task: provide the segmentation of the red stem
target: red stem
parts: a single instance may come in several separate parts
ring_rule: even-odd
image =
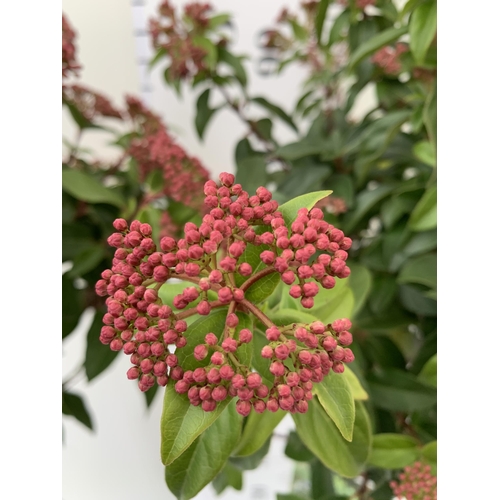
[[[242,306],[244,306],[245,307],[266,326],[269,328],[275,326],[274,324],[259,308],[249,301],[245,299],[244,299],[239,302]]]
[[[196,306],[192,308],[188,309],[181,312],[175,315],[178,321],[179,320],[184,319],[193,315],[198,314]],[[209,303],[212,309],[214,308],[221,307],[227,305],[227,303],[222,303],[220,300],[210,301]]]
[[[265,276],[277,271],[272,267],[268,267],[252,276],[242,284],[240,288],[242,291],[246,291],[251,285]]]

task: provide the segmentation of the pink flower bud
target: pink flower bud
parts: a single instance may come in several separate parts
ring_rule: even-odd
[[[156,282],[161,283],[166,282],[169,276],[169,272],[168,269],[164,266],[158,266],[154,268],[153,274],[153,278],[154,278]]]
[[[177,381],[174,387],[176,392],[180,394],[184,394],[187,393],[190,387],[190,386],[187,382],[183,380],[178,380],[180,381]]]
[[[295,401],[294,400],[292,396],[291,395],[287,397],[280,397],[279,400],[279,405],[282,410],[287,411],[291,411],[294,406]]]
[[[290,372],[287,376],[287,385],[291,387],[299,386],[297,385],[300,383],[300,379],[299,375],[295,372]]]
[[[234,183],[235,178],[234,175],[229,173],[224,172],[219,175],[219,178],[222,184],[227,187],[231,187]]]
[[[205,337],[205,342],[209,345],[213,346],[217,345],[218,341],[218,339],[216,335],[212,333],[208,333]]]
[[[167,371],[167,366],[165,362],[161,361],[157,361],[154,365],[153,370],[154,375],[158,377],[160,377],[166,375]]]
[[[119,233],[114,233],[108,237],[107,241],[108,245],[114,247],[118,248],[122,246],[124,240],[123,236]]]
[[[245,417],[249,415],[251,411],[252,406],[250,402],[249,401],[241,400],[241,399],[237,401],[236,406],[236,411],[240,414]]]
[[[231,380],[231,384],[235,389],[239,389],[245,386],[246,385],[246,381],[244,377],[240,374],[237,374],[233,376]]]
[[[334,372],[339,374],[344,372],[345,368],[343,363],[340,361],[334,361],[332,368],[332,369]]]
[[[177,348],[180,348],[184,347],[187,343],[187,339],[184,337],[180,337],[175,343],[175,344]]]
[[[298,357],[299,360],[302,364],[307,365],[310,363],[312,356],[310,352],[305,350],[303,350],[299,352]]]
[[[234,352],[236,351],[238,346],[238,342],[234,339],[230,338],[226,338],[222,343],[222,348],[227,352]]]
[[[231,289],[227,287],[222,287],[218,292],[218,298],[221,302],[225,304],[231,302],[232,298],[233,300],[233,295]]]
[[[119,351],[122,349],[123,345],[122,339],[116,338],[112,340],[109,345],[111,350],[114,351]]]
[[[136,346],[134,342],[126,342],[123,347],[123,350],[126,355],[130,355],[136,352]]]
[[[290,288],[289,295],[294,298],[298,298],[301,297],[302,293],[302,289],[301,289],[300,285],[294,285]]]
[[[262,384],[262,380],[261,376],[257,373],[256,374],[255,372],[248,375],[246,381],[247,388],[254,389],[258,387]]]
[[[127,378],[130,380],[138,379],[140,374],[140,372],[138,368],[134,366],[134,367],[129,368],[127,372]]]
[[[265,250],[267,251],[263,251],[260,255],[260,259],[263,260],[261,261],[267,265],[271,265],[274,263],[275,259],[276,256],[275,256],[274,252]]]
[[[178,339],[178,335],[176,331],[172,330],[168,330],[168,331],[164,333],[163,338],[165,344],[174,344]]]
[[[281,275],[281,279],[285,284],[290,285],[295,281],[295,276],[294,272],[290,270],[291,271],[286,271]],[[300,287],[299,285],[295,285],[298,287],[298,291],[299,295],[293,298],[297,298],[301,295]]]
[[[212,392],[212,397],[214,401],[222,401],[226,399],[227,395],[227,390],[224,386],[220,385],[216,387],[215,387]]]
[[[225,360],[224,356],[221,352],[217,351],[213,353],[211,357],[211,363],[217,365],[221,365],[223,364]]]
[[[329,336],[325,338],[322,343],[323,348],[327,351],[333,351],[337,346],[337,342],[333,337]]]
[[[185,265],[184,271],[188,276],[193,277],[198,276],[200,272],[200,268],[198,264],[193,263],[189,263]]]
[[[238,325],[239,321],[238,316],[234,313],[232,313],[227,315],[225,324],[230,328],[234,328]]]
[[[250,276],[252,273],[252,267],[250,264],[246,263],[243,263],[239,266],[238,271],[242,276]]]
[[[266,331],[266,338],[270,341],[274,341],[278,340],[281,334],[281,333],[278,327],[274,326],[269,328]]]
[[[261,355],[263,358],[270,359],[273,357],[274,352],[272,348],[268,345],[267,345],[263,347],[261,351]]]
[[[281,360],[285,360],[288,357],[289,353],[289,349],[283,344],[276,346],[274,353],[275,352],[276,357]]]
[[[269,411],[273,412],[273,413],[279,410],[279,405],[278,400],[274,398],[270,398],[267,402],[266,406],[268,410]]]
[[[208,350],[206,346],[207,345],[202,344],[198,345],[194,348],[193,354],[196,360],[200,361],[206,358],[208,354]]]
[[[219,373],[222,379],[226,380],[230,380],[234,377],[234,372],[233,368],[229,365],[224,365],[220,367]]]
[[[217,403],[213,400],[206,400],[201,402],[201,407],[205,412],[211,412],[215,410],[217,406]]]
[[[351,349],[347,348],[345,348],[344,351],[344,357],[343,362],[346,363],[351,363],[355,358],[353,353]]]
[[[220,374],[218,369],[217,368],[213,368],[208,371],[207,376],[207,381],[212,384],[219,384],[221,380]]]
[[[316,321],[312,323],[311,323],[309,327],[310,331],[315,334],[319,335],[324,333],[325,329],[325,325],[321,322],[320,321]]]
[[[140,367],[143,373],[148,373],[152,372],[154,365],[153,361],[151,359],[147,358],[142,361],[141,360]]]
[[[279,377],[284,375],[285,373],[285,366],[279,361],[275,361],[271,363],[269,370],[274,376]]]
[[[193,380],[198,383],[204,383],[206,380],[207,374],[205,370],[206,369],[199,367],[201,368],[196,368],[193,372]]]
[[[221,272],[217,270],[212,270],[209,276],[210,283],[217,284],[222,282],[223,280],[223,276]]]
[[[353,340],[353,337],[351,333],[347,331],[342,331],[339,335],[339,342],[344,345],[346,346],[351,344]]]
[[[243,343],[247,343],[251,342],[253,336],[252,332],[248,329],[242,329],[239,333],[239,341]]]

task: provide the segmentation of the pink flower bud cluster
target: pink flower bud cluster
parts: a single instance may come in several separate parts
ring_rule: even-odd
[[[111,117],[121,119],[122,117],[121,112],[116,109],[106,97],[84,86],[73,84],[75,85],[63,86],[63,95],[66,100],[75,106],[86,119],[90,121],[99,117]]]
[[[369,6],[373,6],[376,4],[376,0],[356,0],[355,5],[356,7],[360,9],[364,9]],[[349,6],[349,0],[337,0],[339,4],[340,4],[345,7]]]
[[[399,483],[393,480],[390,484],[392,490],[397,499],[404,500],[437,500],[437,477],[431,473],[431,467],[416,461],[413,465],[405,467],[404,472],[399,475]]]
[[[157,170],[163,172],[164,184],[163,192],[170,198],[200,211],[203,204],[202,192],[204,183],[208,180],[208,172],[201,164],[197,158],[189,156],[185,150],[175,142],[165,129],[160,129],[153,134],[133,140],[127,152],[137,161],[141,179],[145,179],[150,172]]]
[[[194,2],[186,5],[184,9],[184,16],[176,16],[174,8],[168,0],[164,0],[160,5],[158,11],[158,17],[150,20],[149,28],[153,43],[154,49],[163,49],[168,56],[170,64],[168,70],[169,78],[174,80],[181,79],[189,79],[209,70],[206,61],[207,51],[196,43],[195,37],[202,35],[209,26],[209,19],[207,15],[211,9],[210,4]],[[183,23],[183,17],[189,19],[188,23]]]
[[[78,71],[81,67],[76,60],[76,49],[74,43],[75,37],[75,33],[64,14],[62,16],[62,75],[63,79],[69,77],[72,73],[76,76],[78,75]]]
[[[320,209],[314,208],[310,211],[305,208],[299,210],[297,218],[291,225],[290,231],[282,218],[272,218],[271,223],[272,231],[256,236],[253,243],[270,245],[272,249],[263,251],[260,255],[262,262],[279,273],[283,282],[291,287],[289,293],[293,298],[300,298],[303,307],[311,309],[314,305],[314,298],[319,292],[319,285],[326,289],[332,289],[336,284],[335,278],[347,278],[351,272],[345,262],[348,256],[347,251],[351,246],[352,240],[344,236],[343,232],[332,225],[323,220],[324,214]],[[322,252],[315,259],[311,260],[318,251]]]
[[[271,192],[261,186],[252,197],[236,183],[233,174],[223,173],[218,184],[210,180],[204,184],[205,202],[209,210],[199,226],[191,222],[184,224],[184,238],[162,237],[158,248],[153,239],[151,226],[136,220],[129,225],[123,218],[114,222],[115,231],[108,239],[109,245],[116,248],[112,268],[104,271],[96,286],[97,295],[106,296],[107,311],[99,340],[115,351],[122,350],[131,357],[132,366],[127,373],[128,379],[137,379],[141,390],[146,391],[156,383],[163,386],[172,378],[178,393],[187,395],[192,404],[211,412],[225,398],[238,398],[236,407],[239,413],[246,415],[253,409],[258,412],[283,410],[304,413],[312,396],[312,383],[320,382],[328,372],[343,373],[345,363],[352,362],[350,320],[338,320],[327,326],[318,321],[308,325],[276,326],[253,304],[245,298],[246,290],[264,276],[277,271],[288,285],[298,280],[290,289],[292,296],[301,297],[304,307],[311,307],[319,285],[329,289],[335,285],[334,276],[342,278],[350,274],[345,262],[351,241],[340,231],[324,221],[321,209],[301,209],[288,230]],[[184,318],[195,315],[208,316],[214,308],[227,307],[225,327],[220,337],[208,332],[204,343],[190,346],[195,360],[202,366],[185,372],[172,348],[181,349],[189,343],[189,331]],[[253,332],[240,326],[237,311],[254,315],[268,326],[266,333],[268,344],[262,350],[262,357],[269,360],[273,383],[270,387],[249,367],[239,361],[242,345],[252,342]],[[168,304],[163,303],[158,292],[171,277],[186,281],[190,284]],[[261,247],[260,259],[267,266],[257,272],[245,258],[248,244]],[[245,279],[238,287],[235,277],[239,275]],[[254,229],[265,225],[269,230],[264,232]],[[319,250],[323,253],[311,260]]]
[[[387,74],[399,74],[401,68],[400,55],[408,51],[407,45],[402,43],[397,43],[395,47],[386,46],[381,49],[375,53],[372,57],[372,62],[376,65],[380,67]]]

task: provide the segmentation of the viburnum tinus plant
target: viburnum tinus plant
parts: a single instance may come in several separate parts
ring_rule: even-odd
[[[156,383],[164,387],[171,379],[177,394],[186,394],[190,404],[208,412],[214,411],[232,398],[236,398],[236,411],[246,417],[253,408],[258,413],[278,410],[305,413],[312,398],[313,383],[320,383],[329,372],[343,373],[345,364],[355,360],[349,346],[352,342],[349,319],[337,319],[328,325],[321,322],[277,324],[265,314],[258,304],[272,292],[278,277],[289,287],[289,296],[300,300],[302,307],[311,309],[320,287],[331,290],[336,284],[335,278],[346,278],[351,273],[346,264],[347,252],[352,242],[343,232],[325,221],[321,209],[302,207],[296,213],[297,201],[278,210],[278,204],[265,187],[259,187],[252,196],[236,183],[232,174],[224,173],[220,177],[221,185],[209,180],[204,185],[205,203],[210,209],[199,226],[190,222],[185,225],[183,238],[162,237],[158,248],[153,241],[151,225],[135,220],[129,226],[123,218],[114,221],[116,231],[107,240],[116,249],[112,268],[105,270],[96,285],[97,295],[106,296],[107,311],[100,337],[101,342],[130,356],[133,366],[127,372],[128,379],[137,379],[140,391],[147,391]],[[252,368],[250,357],[256,324],[262,327],[267,341],[257,355],[270,364],[262,375]],[[194,284],[185,289],[166,304],[159,294],[162,287],[168,288],[171,278]],[[192,334],[185,320],[196,315],[204,316],[208,330],[201,338],[196,323]],[[215,310],[224,321],[222,329],[209,326]],[[209,292],[217,297],[212,301]]]
[[[226,176],[214,184],[200,162],[187,153],[159,118],[132,96],[121,110],[98,93],[70,80],[79,71],[71,28],[63,23],[63,103],[79,127],[63,166],[63,259],[74,263],[63,275],[63,335],[71,334],[83,311],[94,310],[83,369],[89,381],[104,372],[121,349],[132,358],[128,376],[137,381],[149,405],[155,394],[162,395],[161,452],[167,485],[178,498],[193,498],[210,481],[218,494],[227,488],[242,489],[243,472],[256,467],[266,455],[276,427],[288,412],[296,426],[287,436],[285,454],[306,481],[294,481],[291,495],[279,494],[278,500],[386,500],[395,496],[425,498],[435,493],[437,464],[436,380],[436,222],[436,1],[348,0],[303,1],[297,10],[283,9],[275,21],[263,20],[258,68],[270,77],[279,77],[293,64],[306,69],[308,75],[297,103],[273,102],[274,96],[252,95],[246,56],[235,53],[231,40],[232,17],[195,1],[181,9],[164,0],[150,26],[151,41],[156,53],[151,63],[179,95],[186,86],[197,91],[195,127],[201,139],[210,140],[210,124],[217,113],[232,112],[245,124],[245,134],[235,146],[234,180]],[[109,121],[129,124],[129,132],[113,138],[121,158],[114,164],[99,161],[79,146],[79,137],[89,128],[109,133]],[[63,383],[63,412],[91,426],[84,404],[72,390],[74,377]],[[279,143],[281,124],[297,135],[286,144]],[[373,102],[360,114],[357,104],[366,93]],[[237,200],[249,202],[239,210]]]

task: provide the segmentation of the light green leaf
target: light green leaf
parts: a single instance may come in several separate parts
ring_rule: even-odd
[[[348,287],[352,290],[354,301],[354,308],[351,315],[354,316],[363,308],[372,288],[372,283],[373,281],[371,271],[366,267],[356,263],[349,263],[351,273],[348,279]]]
[[[330,371],[321,383],[315,385],[313,389],[325,411],[337,426],[343,437],[348,441],[352,441],[355,415],[355,411],[354,400],[348,383],[342,374],[337,374]]]
[[[336,18],[332,26],[329,36],[328,47],[335,43],[339,42],[341,40],[343,32],[349,28],[350,21],[349,23],[350,14],[349,10],[345,10]]]
[[[430,166],[436,167],[436,152],[432,143],[428,141],[419,141],[413,148],[413,153],[417,159]]]
[[[297,323],[304,323],[308,324],[312,322],[318,320],[316,316],[303,311],[292,309],[284,309],[276,311],[270,312],[268,314],[270,318],[276,325],[281,326]]]
[[[373,436],[373,441],[371,453],[369,457],[368,462],[372,465],[386,469],[399,469],[411,464],[419,457],[418,442],[413,437],[394,433],[384,433]]]
[[[293,417],[297,427],[297,432],[304,443],[321,461],[327,467],[345,477],[353,478],[359,475],[362,470],[370,452],[372,439],[370,422],[365,407],[361,403],[356,402],[354,430],[352,442],[348,442],[343,438],[338,429],[315,397],[309,403],[308,411],[304,414],[294,414]]]
[[[370,38],[356,49],[350,58],[348,69],[351,71],[361,61],[381,48],[397,40],[408,31],[407,25],[399,28],[390,28]]]
[[[298,210],[305,207],[310,211],[318,201],[332,194],[332,190],[326,190],[324,191],[319,191],[302,195],[292,199],[280,206],[278,209],[282,214],[285,221],[288,227],[296,218]]]
[[[215,411],[211,412],[205,412],[198,406],[191,405],[188,399],[185,395],[179,395],[175,390],[172,380],[167,386],[165,393],[162,416],[161,417],[161,454],[162,462],[166,465],[170,464],[184,453],[184,452],[202,432],[213,424],[223,412],[230,402],[229,398],[219,403]]]
[[[107,203],[121,208],[125,208],[125,202],[121,195],[115,190],[103,186],[100,182],[90,175],[82,171],[67,169],[62,171],[62,185],[64,190],[76,198],[89,203]]]
[[[344,365],[344,371],[343,376],[346,380],[349,385],[350,389],[352,395],[354,400],[368,400],[368,395],[355,374],[349,366]]]
[[[281,410],[274,413],[266,411],[260,414],[253,411],[249,415],[242,435],[234,454],[236,456],[248,456],[258,451],[272,434],[274,429],[284,417],[286,413]]]
[[[428,95],[425,102],[423,110],[423,121],[425,125],[429,138],[433,145],[435,152],[437,149],[437,87],[435,83],[432,91]]]
[[[315,298],[315,305],[309,312],[325,324],[330,323],[337,319],[352,317],[355,304],[353,292],[349,286],[349,278],[345,279],[337,279],[335,287],[328,290],[321,287]]]
[[[436,354],[428,360],[420,372],[418,376],[418,380],[424,383],[432,386],[437,388],[437,354]]]
[[[257,304],[263,301],[269,297],[273,292],[277,286],[280,282],[280,275],[275,272],[262,278],[255,283],[251,285],[245,293],[245,298],[250,301]]]
[[[432,441],[424,446],[421,450],[421,454],[424,460],[431,465],[432,473],[435,474],[437,473],[437,441]]]
[[[214,16],[209,19],[209,28],[213,30],[214,29],[224,24],[228,23],[229,22],[231,18],[230,14],[226,14],[222,13]]]
[[[234,404],[230,404],[215,422],[193,442],[189,448],[179,457],[165,468],[165,476],[168,487],[176,496],[178,500],[188,500],[194,497],[220,472],[240,437],[242,418],[236,411]]]
[[[164,47],[160,47],[156,52],[154,56],[149,62],[148,66],[150,70],[167,55],[166,49]]]
[[[430,254],[426,254],[415,257],[408,260],[401,269],[397,279],[398,283],[418,283],[435,289],[437,285],[437,256],[434,252]]]
[[[420,231],[424,231],[435,228],[437,225],[437,186],[431,186],[426,191],[415,207],[410,217],[408,224],[410,229],[417,232]]]
[[[202,48],[206,53],[204,58],[207,65],[211,70],[215,69],[217,62],[217,49],[215,45],[214,45],[212,41],[205,37],[199,36],[194,36],[192,39],[193,45]]]
[[[412,13],[409,24],[410,44],[410,49],[418,66],[424,63],[425,56],[435,36],[437,25],[437,2],[432,1],[421,4]]]

